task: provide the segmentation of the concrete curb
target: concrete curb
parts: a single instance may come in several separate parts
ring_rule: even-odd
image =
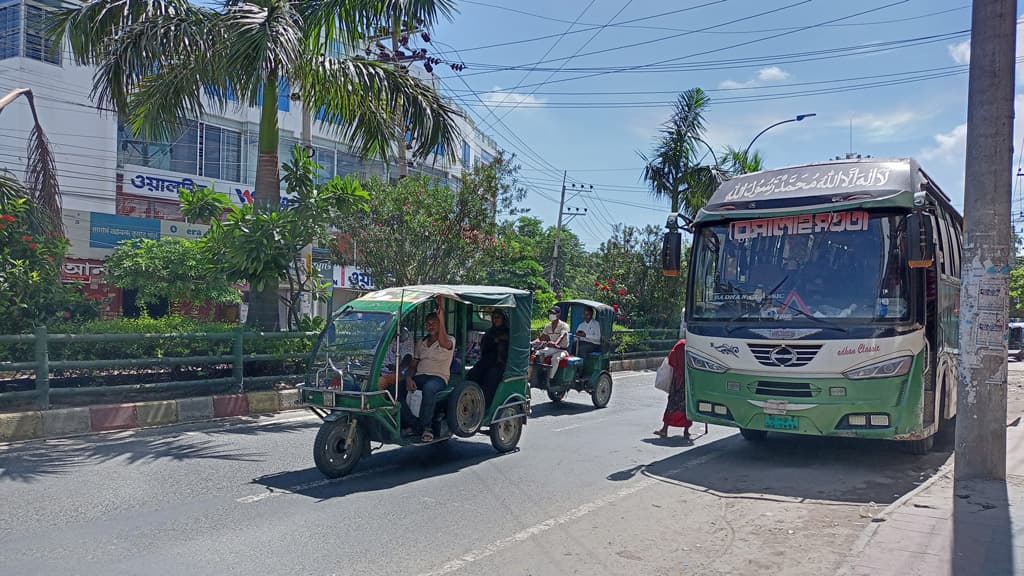
[[[937,470],[935,474],[882,510],[876,519],[886,519],[893,513],[904,506],[912,499],[932,486],[940,480],[952,473],[955,457],[951,457]],[[836,576],[847,576],[851,572],[854,562],[860,557],[883,522],[873,520],[863,531],[847,555]]]
[[[272,413],[300,409],[297,389],[278,391],[266,391],[237,394],[97,406],[0,414],[0,443],[74,436],[92,433],[145,428],[216,419]]]
[[[274,413],[300,409],[298,390],[266,391],[121,404],[0,414],[0,443],[74,436],[93,433],[153,427],[234,417]],[[610,367],[612,372],[656,369],[660,364],[662,357],[612,361]]]

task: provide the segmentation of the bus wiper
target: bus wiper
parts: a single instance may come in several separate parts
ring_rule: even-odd
[[[815,316],[802,309],[795,307],[791,301],[790,303],[786,304],[786,309],[794,311],[818,323],[822,324],[827,328],[843,332],[848,332],[848,329],[832,322]]]

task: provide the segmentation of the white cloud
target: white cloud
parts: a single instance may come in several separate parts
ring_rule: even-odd
[[[489,92],[481,96],[485,103],[492,106],[499,106],[498,111],[502,108],[513,106],[522,107],[534,107],[541,106],[547,101],[532,95],[503,90],[500,86],[496,86]]]
[[[757,79],[762,82],[774,82],[783,81],[790,78],[791,74],[777,66],[773,66],[759,69]]]
[[[772,66],[761,68],[754,77],[746,81],[727,80],[720,82],[719,87],[723,89],[727,89],[748,88],[762,85],[768,83],[783,81],[791,77],[790,73],[777,66]]]
[[[970,49],[970,40],[966,40],[956,44],[954,44],[947,46],[949,54],[956,63],[960,65],[964,65],[969,63],[971,50]]]
[[[912,125],[925,119],[925,114],[909,110],[891,110],[893,111],[857,113],[844,119],[840,117],[831,123],[834,127],[849,128],[852,119],[853,136],[855,141],[877,141],[890,139],[894,136],[907,133]]]
[[[944,133],[940,133],[933,136],[935,145],[921,151],[919,155],[923,160],[940,160],[946,162],[962,162],[965,154],[966,146],[967,124],[963,123]]]

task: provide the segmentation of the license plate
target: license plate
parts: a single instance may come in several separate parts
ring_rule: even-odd
[[[787,401],[771,400],[765,401],[764,411],[766,414],[779,415],[785,415],[788,404]]]
[[[326,407],[331,407],[335,406],[335,396],[334,392],[330,391],[323,391],[323,405]]]
[[[765,414],[765,427],[767,428],[781,430],[799,430],[799,420],[797,416],[792,416],[769,414]]]

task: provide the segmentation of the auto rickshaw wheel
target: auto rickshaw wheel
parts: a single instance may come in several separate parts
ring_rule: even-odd
[[[463,381],[456,385],[448,400],[447,418],[449,428],[454,435],[465,438],[475,435],[481,427],[487,407],[483,390],[477,383],[470,381]]]
[[[611,398],[613,384],[611,375],[607,372],[602,372],[598,378],[591,394],[593,405],[598,409],[606,407]]]
[[[315,465],[327,478],[339,478],[349,473],[357,464],[366,450],[367,440],[364,429],[357,419],[349,417],[343,417],[333,421],[325,421],[321,426],[314,441],[313,452]]]
[[[557,391],[549,389],[548,388],[547,393],[548,397],[552,403],[557,404],[561,404],[563,401],[566,394],[566,390]]]
[[[495,420],[514,416],[516,417],[498,422],[490,426],[490,435],[492,446],[499,452],[503,453],[511,451],[515,449],[522,435],[523,423],[523,418],[516,407],[509,406],[502,409],[495,415]]]

